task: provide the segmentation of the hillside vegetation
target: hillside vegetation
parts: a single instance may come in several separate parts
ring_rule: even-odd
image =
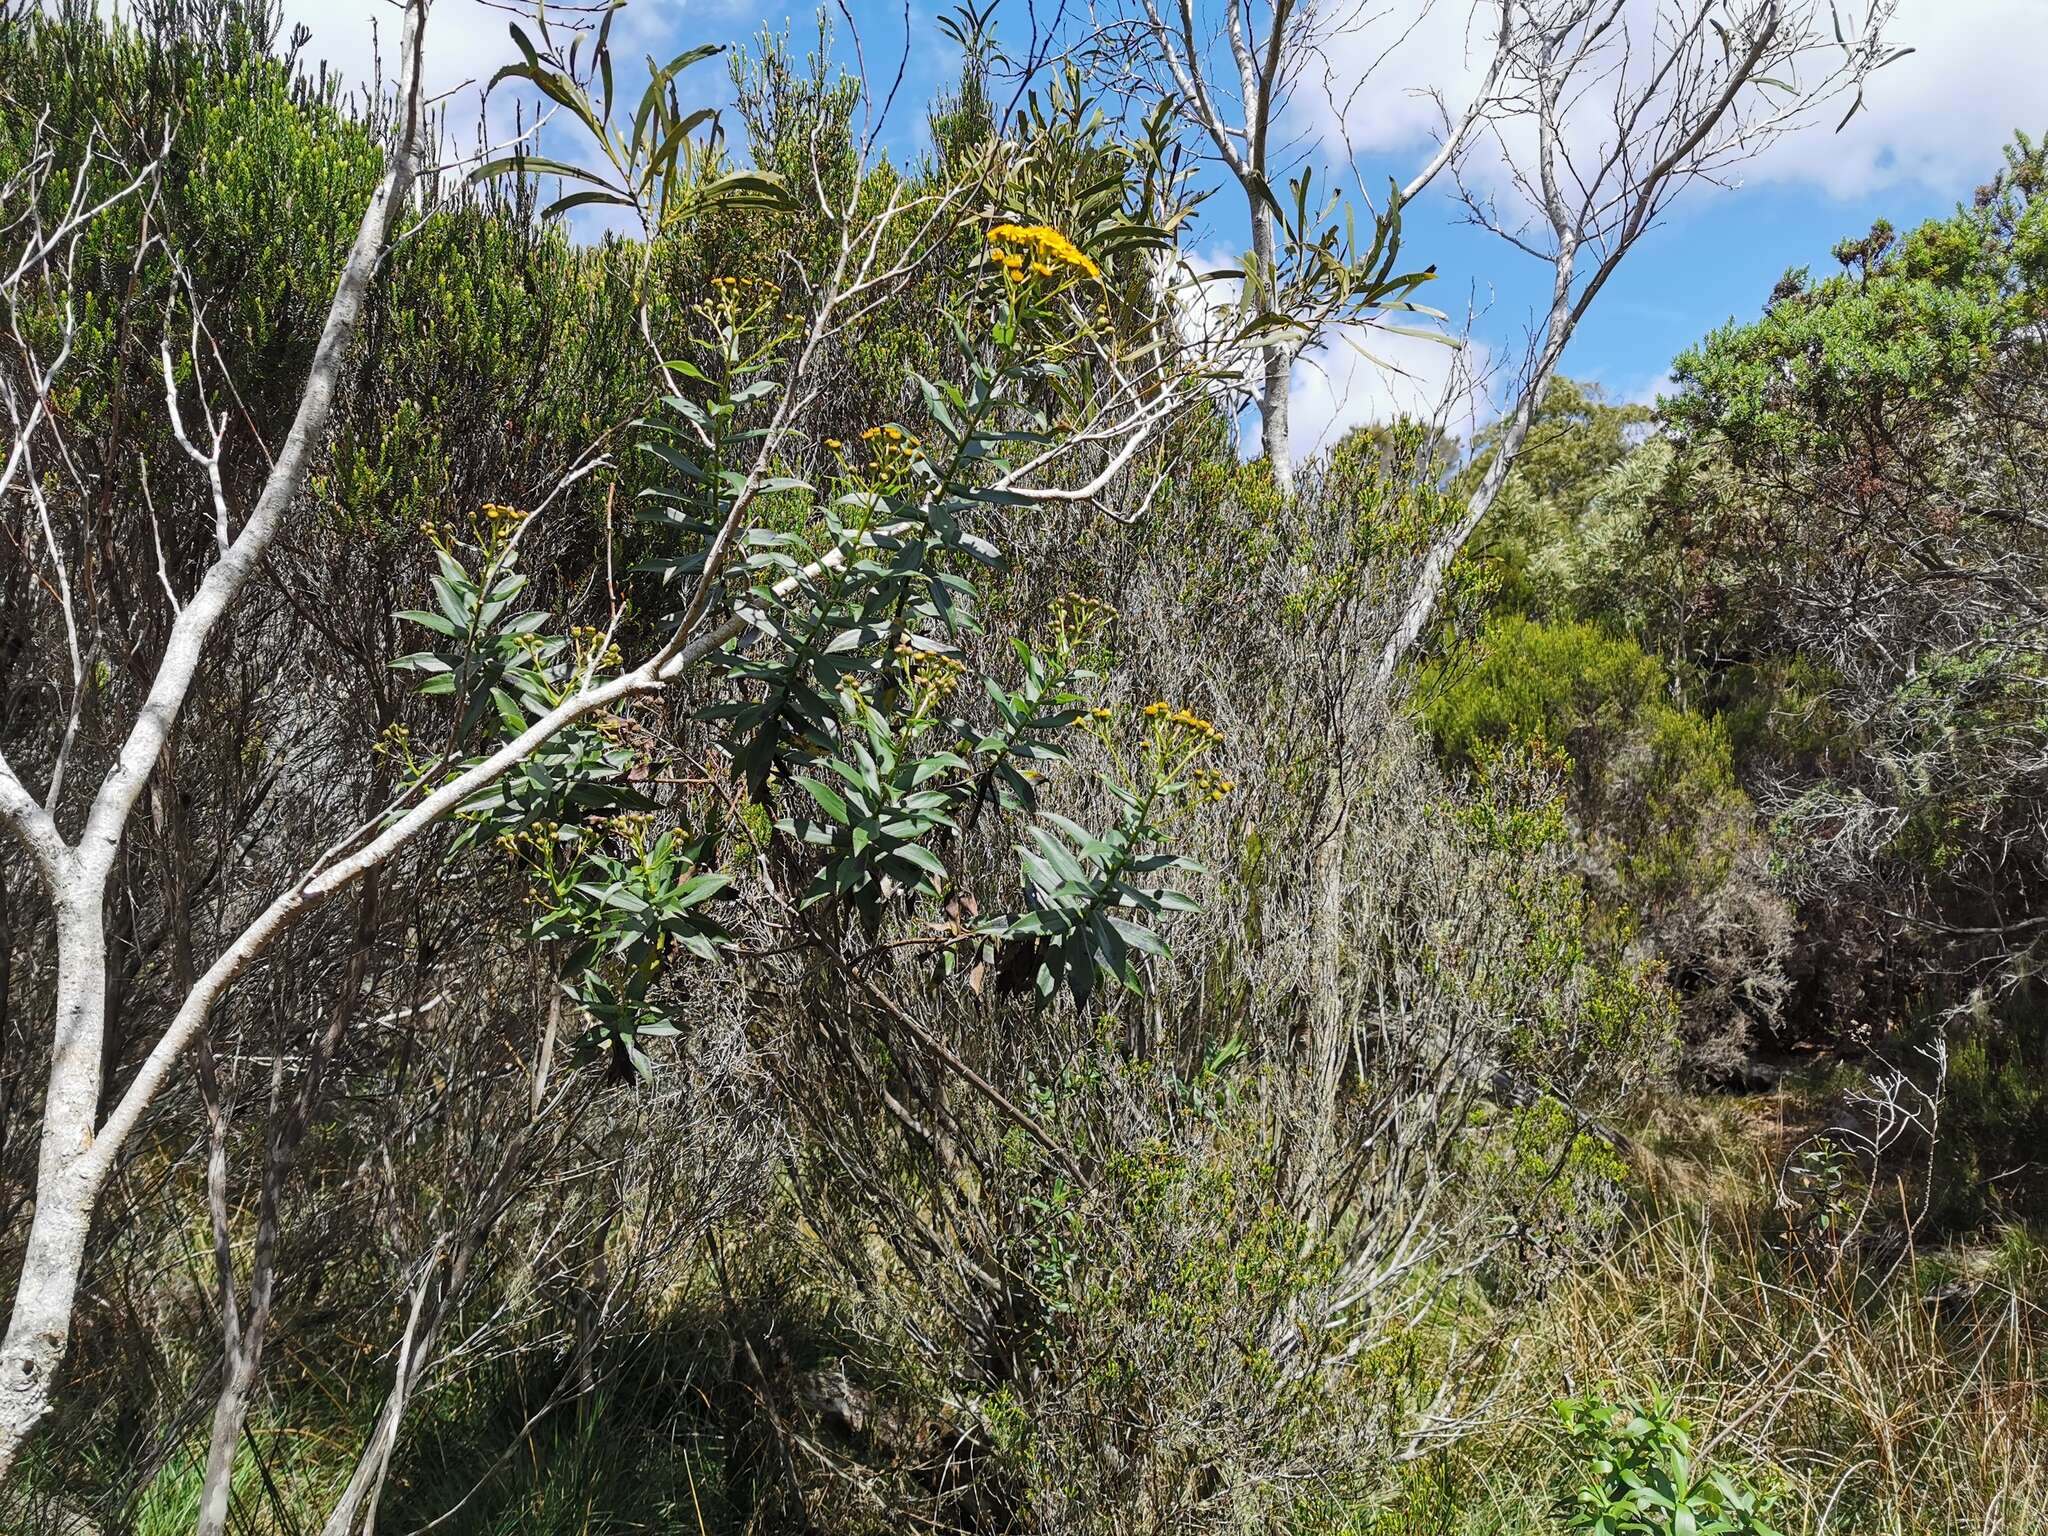
[[[988,15],[948,22],[966,62],[910,159],[863,141],[874,85],[771,35],[628,89],[597,15],[508,43],[512,79],[555,107],[541,147],[448,170],[405,91],[345,96],[260,6],[179,0],[128,17],[0,2],[0,769],[0,1271],[15,1317],[0,1362],[0,1529],[39,1533],[1283,1533],[1287,1536],[2023,1536],[2048,1524],[2048,159],[2025,137],[1950,216],[1851,238],[1674,361],[1665,399],[1626,405],[1562,374],[1472,442],[1401,419],[1284,465],[1239,452],[1237,385],[1274,355],[1254,259],[1231,336],[1196,338],[1174,277],[1205,197],[1177,114],[1082,66],[1018,79]],[[1430,258],[1391,210],[1320,220],[1304,180],[1269,299],[1330,317],[1411,318]],[[725,70],[734,104],[715,125],[663,86]]]

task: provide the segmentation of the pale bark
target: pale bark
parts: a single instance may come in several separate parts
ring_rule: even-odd
[[[1295,487],[1295,467],[1291,436],[1291,412],[1290,397],[1294,350],[1284,342],[1272,342],[1265,348],[1257,400],[1261,418],[1261,437],[1263,453],[1276,485],[1283,496],[1292,497]]]
[[[1291,381],[1298,339],[1289,332],[1274,332],[1263,347],[1255,396],[1260,422],[1262,452],[1281,495],[1291,497],[1295,487],[1294,460],[1291,439]],[[1269,313],[1278,314],[1282,300],[1277,283],[1278,242],[1275,234],[1276,214],[1247,184],[1247,193],[1252,211],[1254,261],[1260,304]]]
[[[239,1305],[228,1241],[225,1154],[225,1112],[210,1084],[207,1099],[217,1118],[208,1187],[214,1209],[222,1327],[222,1382],[214,1410],[194,1536],[220,1536],[227,1529],[234,1467],[261,1367],[280,1277],[278,1267],[282,1200],[293,1163],[317,1109],[326,1068],[347,1031],[364,988],[378,907],[378,882],[372,875],[361,892],[354,943],[339,994],[326,1025],[313,1044],[296,1094],[288,1105],[281,1103],[281,1084],[274,1075],[270,1109],[276,1122],[268,1139],[259,1192],[256,1227],[249,1263],[246,1313]],[[210,1041],[202,1045],[202,1074],[211,1079]]]
[[[1574,327],[1572,288],[1578,242],[1567,237],[1554,266],[1553,298],[1545,329],[1545,342],[1522,385],[1515,405],[1478,487],[1473,491],[1459,520],[1430,546],[1415,577],[1399,621],[1382,652],[1376,680],[1384,688],[1402,660],[1417,644],[1436,609],[1454,562],[1486,518],[1504,488],[1525,443],[1539,403]],[[1582,302],[1589,302],[1597,283]]]
[[[360,1523],[366,1531],[374,1531],[375,1511],[397,1442],[405,1411],[431,1357],[446,1308],[461,1280],[460,1274],[445,1274],[438,1244],[415,1288],[407,1323],[399,1344],[392,1387],[380,1408],[350,1478],[322,1526],[322,1536],[353,1536]]]
[[[95,1191],[82,1165],[92,1146],[100,1072],[106,971],[101,887],[96,886],[58,906],[57,917],[58,982],[50,1074],[39,1147],[36,1199],[8,1330],[0,1349],[0,1476],[5,1474],[26,1435],[48,1411],[56,1375],[66,1350]]]
[[[407,1321],[397,1347],[391,1387],[366,1439],[350,1478],[323,1523],[322,1536],[352,1536],[358,1530],[374,1532],[377,1505],[398,1441],[407,1409],[435,1363],[442,1330],[464,1294],[472,1268],[516,1194],[520,1176],[533,1167],[545,1167],[574,1130],[574,1115],[559,1120],[545,1137],[541,1119],[533,1118],[506,1139],[495,1166],[473,1198],[473,1218],[438,1237],[425,1259],[410,1302]]]
[[[1348,290],[1310,296],[1302,283],[1282,276],[1293,250],[1275,207],[1275,182],[1287,175],[1287,161],[1275,162],[1272,127],[1285,111],[1292,83],[1333,39],[1374,21],[1363,4],[1317,7],[1275,0],[1262,20],[1249,3],[1229,5],[1211,35],[1197,22],[1194,0],[1176,0],[1170,16],[1158,0],[1137,0],[1136,25],[1157,89],[1177,95],[1221,165],[1241,188],[1252,236],[1252,269],[1243,306],[1258,327],[1239,350],[1241,380],[1259,417],[1261,451],[1283,496],[1292,496],[1296,481],[1291,404],[1292,371],[1304,352],[1347,324],[1371,322],[1371,307]],[[1491,60],[1468,101],[1455,115],[1444,105],[1444,136],[1434,154],[1397,192],[1401,203],[1421,194],[1456,157],[1485,117],[1504,69],[1512,0],[1486,0],[1501,9]],[[1221,33],[1236,80],[1211,82],[1214,33]],[[1234,94],[1235,118],[1225,114]]]
[[[108,885],[131,814],[169,739],[213,633],[257,569],[296,497],[325,434],[340,376],[364,303],[414,181],[424,111],[419,88],[420,35],[426,0],[411,0],[406,18],[398,128],[384,175],[360,224],[321,334],[292,425],[245,524],[178,613],[148,695],[92,805],[77,843],[67,845],[50,812],[36,803],[4,760],[0,760],[0,810],[36,858],[56,912],[58,947],[57,1001],[40,1144],[34,1209],[8,1327],[0,1346],[0,1478],[7,1476],[25,1440],[48,1412],[55,1379],[67,1351],[79,1278],[95,1204],[122,1139],[147,1101],[129,1090],[121,1123],[98,1126],[108,961],[103,920]]]
[[[1528,0],[1511,0],[1520,20],[1504,39],[1510,84],[1521,85],[1535,132],[1535,164],[1528,170],[1511,165],[1516,183],[1537,205],[1545,248],[1496,223],[1490,198],[1464,194],[1473,219],[1552,265],[1552,298],[1485,473],[1457,521],[1434,541],[1416,570],[1377,669],[1383,687],[1421,640],[1442,598],[1452,567],[1496,504],[1529,432],[1538,405],[1577,326],[1623,259],[1688,181],[1717,176],[1802,122],[1814,105],[1863,80],[1884,61],[1880,32],[1888,11],[1874,6],[1861,32],[1841,41],[1844,63],[1812,89],[1748,117],[1752,86],[1818,45],[1812,6],[1760,0],[1745,20],[1740,46],[1731,49],[1710,4],[1690,0],[1662,34],[1647,65],[1631,56],[1621,0],[1567,4],[1551,12]],[[1569,138],[1570,109],[1604,73],[1616,80],[1611,139],[1584,163],[1575,163]]]

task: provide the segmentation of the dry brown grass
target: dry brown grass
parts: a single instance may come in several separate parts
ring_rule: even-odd
[[[1700,1453],[1781,1486],[1778,1525],[1797,1536],[2023,1536],[2048,1531],[2048,1307],[2048,1257],[2018,1232],[1998,1247],[1930,1252],[1879,1240],[1832,1258],[1789,1251],[1766,1210],[1667,1197],[1623,1242],[1558,1285],[1528,1319],[1502,1388],[1500,1431],[1460,1448],[1447,1481],[1450,1531],[1551,1530],[1546,1509],[1560,1464],[1549,1404],[1554,1397],[1589,1390],[1642,1398],[1669,1391],[1698,1426]],[[1699,1171],[1679,1188],[1726,1187],[1741,1153],[1730,1146],[1717,1171]]]

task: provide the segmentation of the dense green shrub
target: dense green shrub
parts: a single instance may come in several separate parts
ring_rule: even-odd
[[[1571,761],[1573,812],[1618,876],[1619,890],[1653,916],[1681,892],[1717,881],[1727,873],[1730,851],[1711,837],[1729,802],[1739,797],[1727,735],[1718,724],[1672,704],[1665,667],[1631,641],[1582,622],[1550,624],[1510,614],[1492,620],[1481,634],[1474,663],[1446,669],[1425,689],[1424,716],[1448,761],[1470,768],[1508,745],[1558,747]]]
[[[1790,925],[1771,884],[1750,801],[1736,782],[1729,737],[1721,724],[1674,703],[1665,666],[1630,640],[1587,622],[1544,622],[1508,612],[1489,621],[1478,636],[1473,657],[1439,665],[1422,685],[1421,711],[1448,763],[1479,771],[1505,751],[1557,751],[1565,764],[1571,822],[1590,889],[1624,935],[1649,940],[1685,1005],[1688,1052],[1694,1068],[1714,1075],[1732,1070],[1752,1028],[1774,1026],[1784,986],[1780,967]]]
[[[1665,560],[1688,556],[1708,572],[1688,610],[1659,622],[1739,724],[1745,776],[1771,788],[1807,936],[1798,967],[1813,977],[1801,1004],[1815,1034],[1891,1036],[1934,1007],[1967,1012],[2016,988],[2022,1017],[2039,1010],[2040,931],[2029,919],[2048,887],[2038,831],[2044,798],[2040,667],[2048,546],[2029,508],[2042,500],[2043,313],[2048,313],[2048,176],[2041,147],[2022,135],[1972,201],[1903,233],[1884,221],[1835,247],[1836,272],[1789,271],[1756,319],[1719,329],[1677,360],[1665,416],[1679,451],[1661,499]]]

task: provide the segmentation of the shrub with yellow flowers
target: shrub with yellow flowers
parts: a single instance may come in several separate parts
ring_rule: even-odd
[[[711,693],[687,722],[711,737],[705,757],[730,766],[730,792],[767,820],[644,791],[663,767],[640,728],[614,715],[570,730],[463,810],[467,838],[491,837],[531,882],[535,926],[586,1020],[585,1045],[644,1072],[644,1041],[663,1033],[672,967],[729,951],[727,931],[704,914],[715,898],[782,927],[770,948],[891,954],[903,945],[938,961],[937,975],[997,975],[1045,1004],[1064,994],[1085,1007],[1102,978],[1140,989],[1147,960],[1165,954],[1158,923],[1193,904],[1169,882],[1190,867],[1162,842],[1172,814],[1227,793],[1227,780],[1195,758],[1214,747],[1213,729],[1186,712],[1147,722],[1142,740],[1121,744],[1114,708],[1093,696],[1110,661],[1111,610],[1083,594],[1059,600],[1043,637],[984,645],[977,575],[1004,558],[990,534],[1015,512],[1000,482],[1016,455],[1057,439],[1043,396],[1106,291],[1100,266],[1054,227],[1003,222],[986,235],[991,268],[1004,276],[993,322],[985,290],[964,294],[955,328],[985,324],[989,346],[966,346],[963,380],[918,380],[925,419],[875,423],[852,440],[826,439],[826,483],[752,469],[791,332],[773,284],[722,276],[689,308],[698,333],[665,364],[671,387],[639,443],[660,470],[638,501],[639,547],[608,626],[555,629],[548,614],[519,611],[518,545],[528,518],[504,506],[485,507],[468,541],[435,531],[437,610],[404,615],[439,638],[403,664],[460,707],[441,754],[411,760],[418,784],[460,768],[584,682],[620,668],[619,622],[673,622],[739,505],[749,514],[718,594],[743,636],[712,658]],[[1041,804],[1042,794],[1067,769],[1104,777],[1119,812],[1099,836]],[[968,891],[959,845],[991,834],[1015,845],[1014,879]],[[757,824],[768,845],[725,869],[716,827]]]
[[[988,930],[1013,949],[1004,974],[1025,976],[1043,999],[1063,988],[1084,1004],[1102,973],[1134,991],[1142,988],[1141,960],[1165,953],[1154,924],[1163,914],[1194,909],[1191,898],[1163,882],[1170,875],[1196,872],[1198,866],[1167,849],[1169,827],[1181,814],[1222,801],[1235,786],[1224,770],[1205,760],[1224,746],[1223,734],[1211,721],[1160,699],[1138,710],[1134,741],[1118,731],[1114,709],[1097,705],[1080,716],[1082,727],[1102,750],[1101,780],[1121,813],[1116,825],[1097,835],[1056,814],[1027,829],[1032,846],[1017,849],[1027,882],[1025,911],[996,919]]]

